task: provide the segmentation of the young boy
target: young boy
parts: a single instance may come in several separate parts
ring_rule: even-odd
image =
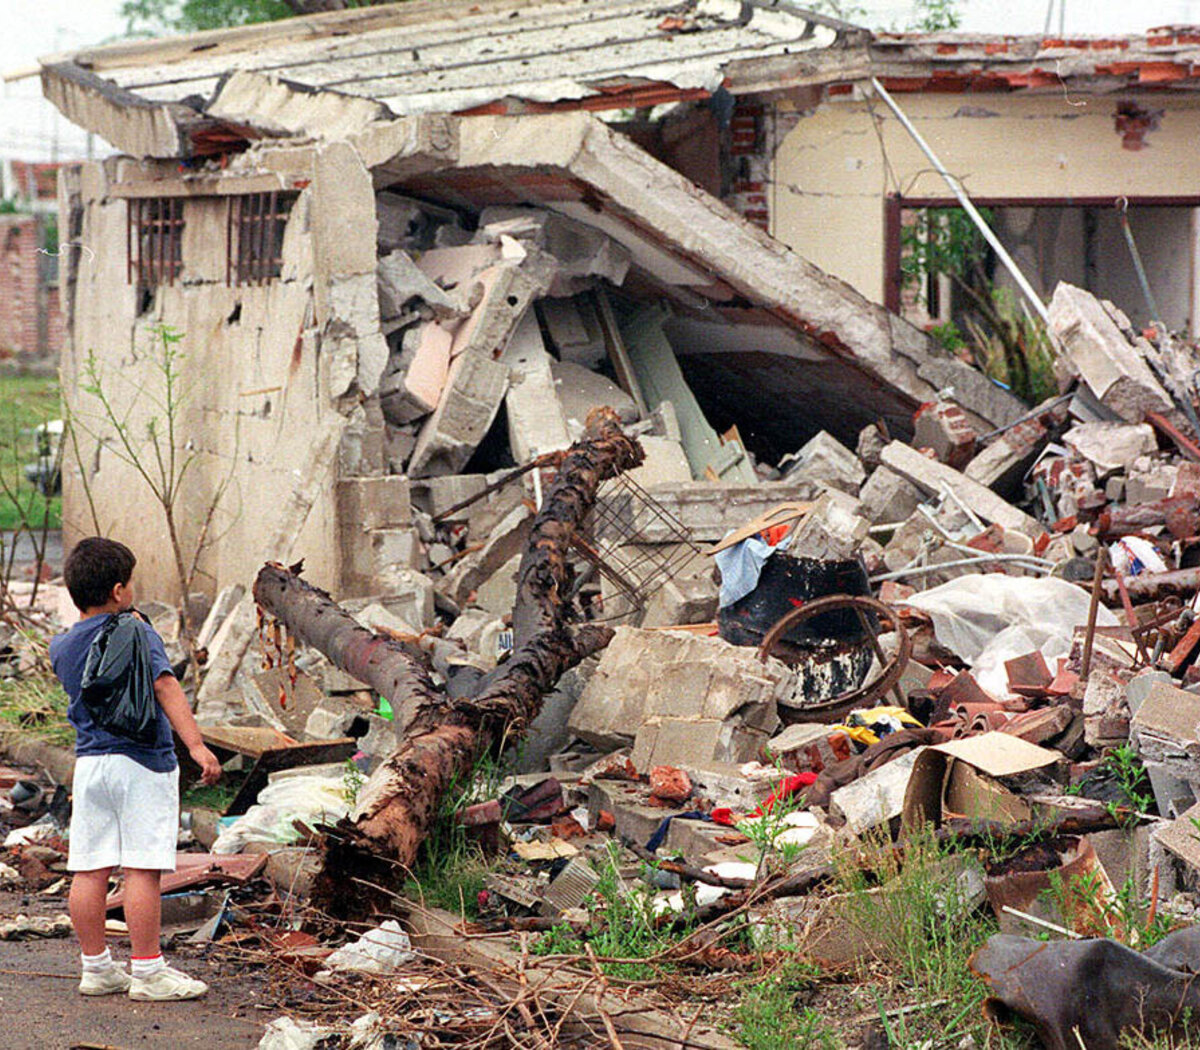
[[[133,607],[131,577],[137,559],[124,544],[97,536],[80,540],[66,559],[63,576],[71,598],[82,614],[79,623],[50,642],[52,666],[69,697],[68,718],[77,733],[68,868],[73,874],[68,907],[82,953],[82,976],[78,991],[87,996],[127,992],[131,999],[154,1001],[193,999],[206,993],[206,984],[164,964],[159,942],[161,910],[160,881],[162,871],[174,871],[178,815],[178,769],[171,729],[175,730],[202,771],[203,784],[214,784],[222,772],[218,760],[203,742],[185,694],[173,674],[160,637],[147,622],[137,621],[149,650],[158,709],[156,739],[148,746],[96,726],[79,696],[90,643],[113,614]],[[125,913],[131,941],[131,974],[116,966],[105,943],[105,902],[110,871],[118,865],[124,869]]]

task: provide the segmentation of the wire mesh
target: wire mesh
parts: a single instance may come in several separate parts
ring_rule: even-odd
[[[636,482],[625,474],[604,483],[582,534],[576,534],[573,542],[578,553],[592,565],[609,586],[603,590],[602,607],[595,609],[597,620],[629,622],[639,619],[650,599],[670,580],[679,575],[689,563],[704,552],[694,540],[688,527]]]

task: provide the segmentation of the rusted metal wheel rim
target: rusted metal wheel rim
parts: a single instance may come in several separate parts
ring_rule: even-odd
[[[912,647],[911,640],[897,613],[891,607],[872,597],[848,595],[832,595],[811,601],[789,612],[776,622],[763,638],[758,651],[759,658],[764,662],[784,635],[795,626],[821,614],[853,609],[865,623],[867,613],[873,613],[882,620],[890,622],[899,639],[896,652],[890,659],[882,660],[883,668],[873,681],[844,693],[833,699],[801,708],[806,715],[839,716],[855,705],[876,699],[896,687],[911,657]]]

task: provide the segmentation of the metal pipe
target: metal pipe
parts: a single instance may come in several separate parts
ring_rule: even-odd
[[[905,114],[876,77],[871,77],[871,83],[875,91],[891,110],[950,188],[963,208],[1000,259],[1030,303],[1049,329],[1050,323],[1047,308],[1003,245],[971,201],[962,185],[946,168]]]
[[[1050,571],[1046,566],[1030,562],[1029,556],[1016,554],[994,554],[979,558],[970,558],[927,565],[910,567],[892,572],[871,576],[868,581],[873,584],[914,575],[923,575],[947,569],[978,566],[984,563],[997,562],[1019,562],[1023,568],[1044,573]]]

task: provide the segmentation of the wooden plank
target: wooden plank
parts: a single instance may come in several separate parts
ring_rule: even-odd
[[[649,414],[650,410],[641,389],[636,372],[630,359],[608,297],[603,288],[599,288],[594,293],[593,300],[607,350],[618,384],[634,401],[643,417]]]

